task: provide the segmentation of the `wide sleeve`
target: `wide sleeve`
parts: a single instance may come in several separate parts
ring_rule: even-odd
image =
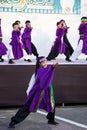
[[[32,29],[30,28],[25,28],[23,34],[22,35],[22,39],[30,38],[31,37],[31,33]]]
[[[40,84],[39,85],[40,89],[44,89],[49,88],[51,83],[53,79],[54,74],[54,70],[53,66],[50,66],[46,68],[40,68],[38,71],[37,75],[40,80]]]
[[[61,37],[63,36],[63,29],[59,28],[56,30],[56,41],[59,42],[61,41]]]
[[[56,33],[57,38],[60,34],[60,29],[57,29],[56,32]]]
[[[19,38],[17,34],[17,31],[13,30],[12,33],[11,43],[9,44],[13,45],[17,45],[19,42]]]
[[[84,24],[80,24],[78,31],[79,30],[80,39],[83,39],[84,37]]]

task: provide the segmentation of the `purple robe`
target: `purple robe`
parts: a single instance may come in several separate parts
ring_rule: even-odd
[[[61,28],[57,28],[56,32],[56,36],[57,36],[55,40],[53,47],[52,45],[52,49],[53,51],[57,43],[58,45],[58,53],[62,53],[61,54],[66,52],[66,47],[67,47],[65,43],[62,39],[63,39],[63,37],[64,33],[68,30]]]
[[[10,39],[12,39],[10,43],[11,46],[12,44],[12,48],[13,54],[15,59],[18,59],[23,57],[23,46],[20,41],[20,31],[14,30],[12,32],[12,38]]]
[[[31,33],[32,29],[27,27],[24,29],[24,31],[22,35],[22,41],[24,45],[25,48],[25,45],[28,50],[28,52],[31,56],[32,55],[32,51],[31,42]]]
[[[50,87],[53,77],[54,73],[54,69],[53,66],[49,66],[46,68],[39,68],[37,72],[36,81],[28,95],[27,98],[24,103],[25,105],[28,101],[29,103],[32,98],[32,100],[29,106],[29,111],[31,112],[35,112],[38,108],[46,110],[48,112],[52,112],[53,109],[51,99],[50,91]]]
[[[2,34],[1,25],[1,18],[0,20],[0,38],[2,38]]]
[[[1,23],[1,19],[0,21],[0,39],[1,37],[0,46],[0,56],[2,56],[6,54],[7,53],[7,49],[3,42],[2,41],[2,36]]]
[[[82,53],[86,54],[87,56],[87,24],[86,22],[84,32],[83,45]]]
[[[2,34],[1,27],[0,25],[0,38],[2,38]]]
[[[80,38],[79,41],[82,40],[83,40],[83,44],[82,53],[83,53],[87,55],[87,24],[80,24],[79,29]]]
[[[6,54],[7,53],[7,49],[3,42],[0,42],[0,56],[2,56]]]
[[[80,37],[79,40],[83,40],[84,34],[85,24],[80,24],[79,28],[78,31],[79,29],[79,33]]]

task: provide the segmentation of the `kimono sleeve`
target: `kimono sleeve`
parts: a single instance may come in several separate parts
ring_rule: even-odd
[[[22,35],[22,39],[25,39],[30,37],[31,35],[31,33],[32,29],[30,28],[25,28],[25,29]]]
[[[18,31],[13,31],[12,34],[12,41],[13,39],[14,43],[18,43],[19,41],[19,36],[17,32]]]
[[[49,88],[51,83],[53,79],[54,74],[54,70],[53,66],[50,66],[46,68],[42,68],[38,70],[38,75],[37,75],[40,80],[40,86],[39,84],[40,89],[44,89]]]

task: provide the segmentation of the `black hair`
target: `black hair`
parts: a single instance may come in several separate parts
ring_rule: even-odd
[[[81,17],[81,21],[83,19],[87,19],[87,17],[83,16],[85,17]]]
[[[64,18],[63,20],[62,18],[60,21],[56,23],[57,26],[62,22],[64,21],[65,22]]]
[[[13,28],[15,25],[18,25],[18,23],[14,22],[12,25]]]
[[[35,77],[37,75],[37,71],[40,67],[40,59],[46,58],[43,56],[41,56],[37,58],[36,66],[35,71]]]
[[[31,23],[30,20],[27,20],[25,23],[25,24],[30,23]]]
[[[65,22],[65,20],[63,19],[61,19],[60,22]]]
[[[17,20],[16,19],[15,23],[19,24],[17,23],[21,21]]]
[[[56,23],[57,27],[61,22],[60,21]]]

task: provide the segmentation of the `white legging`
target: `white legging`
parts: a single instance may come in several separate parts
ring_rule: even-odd
[[[79,45],[78,43],[77,47],[73,53],[70,58],[71,61],[75,61],[76,59],[77,57],[78,59],[78,55],[79,57],[82,52],[83,44],[83,40],[80,40]]]
[[[8,61],[10,59],[14,59],[14,58],[11,46],[9,45],[7,53],[7,55]]]
[[[10,59],[14,59],[13,52],[12,51],[12,47],[9,45],[7,53],[7,55],[8,61]],[[29,56],[23,48],[23,58],[27,60],[28,58],[29,60]]]

